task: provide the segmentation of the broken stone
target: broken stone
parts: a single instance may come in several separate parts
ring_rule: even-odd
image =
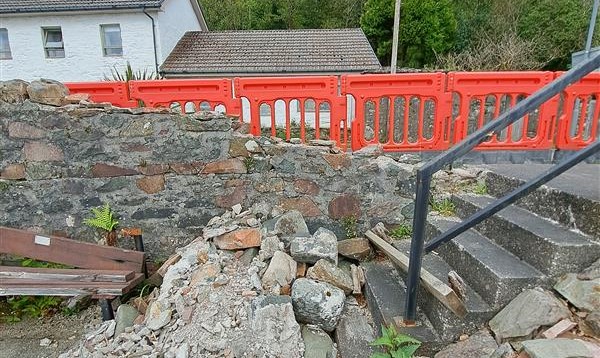
[[[545,338],[550,339],[555,338],[565,332],[569,331],[578,325],[575,323],[568,319],[564,319],[559,322],[547,330],[542,333],[542,337]]]
[[[217,276],[221,271],[221,266],[217,263],[206,263],[193,273],[190,280],[190,286],[194,287],[195,286],[202,285],[213,282]]]
[[[252,247],[259,247],[261,244],[261,234],[259,229],[253,228],[247,229],[242,229],[224,234],[214,239],[214,243],[219,249],[226,250],[235,250],[244,249]]]
[[[296,261],[314,264],[321,259],[326,259],[337,265],[338,252],[337,251],[337,238],[333,232],[324,228],[319,228],[312,237],[297,237],[291,240],[290,251],[291,255]]]
[[[600,338],[600,311],[595,311],[591,313],[585,318],[584,324],[582,326],[586,334],[590,335],[596,338]]]
[[[370,256],[372,252],[370,244],[368,239],[360,238],[356,238],[352,239],[348,239],[337,242],[338,248],[338,253],[341,255],[351,259],[362,261],[366,259]]]
[[[488,357],[491,358],[515,358],[516,354],[512,347],[509,343],[503,343]]]
[[[172,314],[172,310],[158,300],[153,302],[152,302],[148,308],[145,318],[145,323],[148,328],[154,331],[158,330],[165,326],[170,322]]]
[[[125,328],[133,326],[134,320],[138,317],[139,313],[137,309],[130,305],[126,304],[121,304],[117,309],[115,317],[116,324],[115,331],[115,336],[119,335],[125,331]]]
[[[435,355],[434,358],[445,358],[468,357],[488,357],[495,352],[498,347],[497,343],[487,330],[482,330],[463,341],[450,345]]]
[[[286,296],[264,296],[253,299],[252,303],[252,309],[251,326],[257,341],[270,346],[272,351],[273,356],[298,358],[302,357],[302,349],[298,346],[298,342],[301,342],[301,332],[300,327],[296,321],[293,308],[290,297]]]
[[[11,103],[21,103],[25,101],[28,97],[27,88],[29,83],[23,80],[17,79],[0,82],[0,101]]]
[[[264,289],[271,292],[276,284],[280,288],[290,284],[294,280],[296,276],[297,264],[290,256],[281,251],[276,251],[274,254],[268,267],[262,278],[262,285]]]
[[[334,264],[329,261],[321,258],[314,266],[308,269],[306,277],[315,280],[329,283],[343,290],[346,295],[350,294],[353,289],[353,282],[351,277],[343,270],[339,268]]]
[[[296,280],[292,286],[292,292],[291,296],[295,314],[297,319],[301,322],[310,324],[314,324],[329,332],[333,331],[336,327],[344,306],[346,296],[342,290],[330,284],[303,278]]]
[[[583,280],[592,280],[600,278],[600,259],[599,259],[595,262],[589,267],[584,270],[579,274],[577,276],[578,279]]]
[[[43,347],[47,347],[51,345],[52,341],[48,338],[43,338],[42,340],[41,338],[39,345]]]
[[[291,237],[301,235],[310,235],[308,228],[304,219],[301,213],[295,209],[284,214],[265,223],[264,227],[273,232],[282,236],[286,236]]]
[[[304,358],[337,358],[337,351],[330,336],[325,331],[315,326],[307,325],[303,327],[301,332],[305,347]]]
[[[249,265],[252,261],[258,254],[259,252],[258,248],[254,247],[252,247],[252,248],[245,249],[243,253],[239,258],[240,262],[241,262],[246,265]]]
[[[261,153],[262,153],[262,150],[260,146],[257,142],[253,140],[250,140],[245,143],[245,147],[248,152],[256,154]]]
[[[374,352],[373,347],[369,344],[376,339],[375,337],[373,329],[369,324],[365,316],[357,314],[343,314],[337,326],[335,333],[336,340],[341,357],[348,358],[358,358],[371,357]]]
[[[501,341],[508,338],[522,337],[526,337],[530,335],[538,328],[542,326],[549,326],[553,325],[562,319],[569,317],[570,313],[566,306],[550,292],[540,289],[529,289],[524,291],[514,299],[489,322],[489,326],[494,333],[497,340]]]
[[[522,342],[523,350],[528,354],[530,358],[593,358],[592,352],[590,351],[582,341],[560,338],[553,339],[545,339],[531,340]]]
[[[262,262],[273,257],[274,253],[278,251],[283,250],[284,246],[281,242],[277,236],[270,236],[262,240],[260,247],[259,257]]]
[[[553,288],[558,292],[572,304],[577,308],[588,311],[600,310],[600,277],[592,280],[579,280],[576,274],[570,273],[563,276]]]
[[[32,81],[27,87],[27,92],[31,101],[43,104],[58,106],[62,105],[62,102],[65,96],[69,95],[69,89],[63,84],[55,80],[43,79]]]

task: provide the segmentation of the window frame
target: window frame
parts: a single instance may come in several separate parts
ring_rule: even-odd
[[[7,50],[2,50],[4,49],[0,48],[0,60],[11,60],[12,58],[12,52],[10,46],[10,42],[7,28],[0,28],[0,33],[4,32],[6,35],[6,40]]]
[[[43,41],[44,53],[46,58],[51,59],[65,58],[65,54],[64,39],[62,29],[60,26],[50,26],[46,27],[42,27],[42,37]],[[60,32],[61,42],[48,42],[48,36],[50,32]],[[51,51],[62,51],[62,55],[51,55]]]
[[[116,23],[117,24],[100,24],[100,35],[101,39],[102,53],[103,57],[123,57],[123,46],[122,35],[120,24]],[[106,41],[106,28],[118,28],[119,39],[120,41],[120,46],[107,46]],[[119,54],[110,54],[106,51],[115,49],[121,50]]]

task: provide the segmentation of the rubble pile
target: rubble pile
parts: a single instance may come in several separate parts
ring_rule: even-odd
[[[259,204],[244,212],[239,204],[221,216],[212,218],[203,231],[203,235],[181,249],[168,261],[171,265],[163,276],[162,285],[145,298],[137,297],[118,307],[115,319],[103,323],[86,336],[79,346],[60,357],[283,357],[337,357],[337,349],[333,339],[335,330],[343,317],[344,327],[336,336],[349,336],[347,322],[359,320],[370,322],[367,311],[360,308],[352,293],[359,294],[362,282],[355,282],[360,275],[354,275],[354,283],[352,273],[360,269],[356,260],[338,259],[338,241],[336,235],[324,227],[311,234],[300,212],[271,213]],[[371,249],[368,243],[355,239],[351,242],[340,241],[340,246],[350,259],[369,257]]]

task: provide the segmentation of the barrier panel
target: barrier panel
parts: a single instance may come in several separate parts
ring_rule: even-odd
[[[589,144],[598,139],[598,128],[600,120],[600,73],[592,73],[584,78],[580,81],[569,86],[563,93],[561,100],[561,110],[558,117],[556,141],[556,145],[558,149],[569,150],[576,150],[585,147]],[[563,73],[556,73],[557,78]]]
[[[65,83],[71,94],[80,93],[85,93],[90,95],[90,99],[95,102],[109,102],[116,106],[130,108],[138,107],[137,101],[131,100],[128,93],[127,82],[111,82],[108,81],[104,82],[89,82]]]
[[[494,72],[474,73],[461,72],[448,74],[448,92],[458,95],[458,113],[454,116],[452,142],[457,143],[498,116],[512,107],[521,100],[554,80],[554,72]],[[545,103],[536,111],[531,113],[508,127],[500,133],[491,136],[489,140],[476,147],[480,150],[512,150],[551,149],[554,145],[551,136],[558,107],[558,97]]]
[[[229,114],[233,115],[240,116],[241,112],[241,107],[239,99],[235,99],[233,95],[232,83],[230,79],[191,79],[189,80],[156,80],[134,81],[129,81],[129,90],[131,98],[143,101],[146,106],[151,107],[180,108],[183,113],[192,113],[201,110],[215,110],[219,106],[223,106],[225,111]]]
[[[382,144],[385,151],[401,151],[444,150],[449,147],[449,119],[451,112],[451,95],[445,92],[445,85],[446,75],[442,73],[429,73],[425,74],[375,75],[352,75],[342,76],[342,94],[353,96],[356,104],[355,112],[356,116],[352,121],[352,149],[357,150],[365,146],[373,144]]]
[[[322,139],[326,138],[336,141],[341,148],[345,148],[348,141],[348,131],[346,113],[346,98],[338,96],[338,78],[334,76],[313,76],[305,77],[235,78],[235,93],[237,97],[245,98],[249,101],[250,125],[251,134],[260,136],[263,131],[271,135],[283,137],[287,140],[291,138],[299,138],[303,141],[310,139]]]

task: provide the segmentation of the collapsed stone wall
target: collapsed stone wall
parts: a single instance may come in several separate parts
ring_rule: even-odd
[[[147,248],[151,255],[163,256],[201,234],[201,230],[210,218],[239,203],[246,208],[258,204],[267,216],[273,210],[299,210],[304,216],[312,232],[322,225],[333,229],[340,237],[344,237],[344,218],[357,216],[359,227],[367,227],[379,221],[389,224],[400,224],[412,214],[412,200],[403,196],[401,189],[411,181],[412,167],[385,156],[351,155],[326,145],[307,146],[284,143],[274,138],[256,138],[241,134],[237,119],[211,113],[198,113],[186,116],[158,110],[117,108],[104,104],[79,103],[53,107],[26,100],[20,103],[0,103],[0,225],[34,230],[47,234],[60,234],[85,240],[100,239],[99,233],[83,224],[91,209],[108,202],[119,218],[121,227],[133,226],[142,228]]]

